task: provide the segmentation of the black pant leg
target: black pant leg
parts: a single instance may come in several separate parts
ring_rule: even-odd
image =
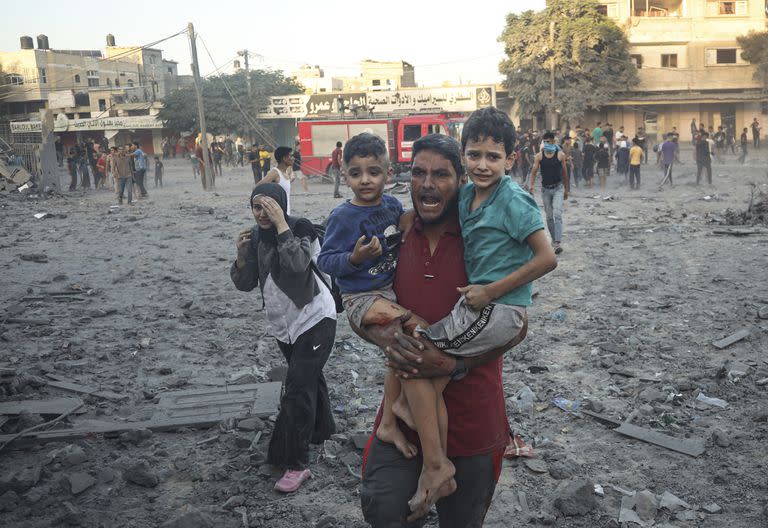
[[[436,504],[440,522],[440,528],[482,528],[484,519],[493,497],[496,485],[496,477],[492,453],[468,457],[456,457],[451,459],[456,469],[455,479],[457,484],[457,490],[452,494],[439,500]]]
[[[335,334],[336,321],[332,319],[324,319],[297,338],[293,344],[280,347],[288,361],[288,370],[284,386],[285,393],[281,400],[281,409],[277,419],[268,450],[268,461],[273,465],[290,469],[300,469],[308,463],[308,447],[316,428],[318,397],[318,392],[324,390],[320,382],[323,368],[333,347]],[[329,411],[328,416],[323,416],[324,423],[333,431],[333,419]],[[286,354],[290,346],[290,354]]]

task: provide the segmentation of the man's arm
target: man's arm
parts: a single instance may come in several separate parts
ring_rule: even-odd
[[[262,184],[271,182],[275,183],[279,183],[279,175],[275,169],[271,169],[260,181],[256,183],[254,187],[256,187]]]
[[[567,199],[570,191],[569,184],[568,172],[566,162],[566,157],[563,152],[559,152],[558,155],[560,157],[561,165],[561,170],[562,178],[564,185],[564,199]]]
[[[534,193],[535,183],[536,176],[538,172],[541,158],[541,153],[535,155],[534,160],[533,166],[531,170],[530,176],[529,191],[532,195]]]

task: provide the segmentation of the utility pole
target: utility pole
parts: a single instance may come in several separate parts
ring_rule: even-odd
[[[188,23],[188,34],[190,41],[192,57],[192,69],[197,100],[203,155],[204,174],[201,178],[202,185],[204,190],[208,190],[208,180],[211,184],[211,191],[215,186],[215,180],[209,158],[209,145],[208,143],[202,91],[196,44],[196,37],[192,23]]]
[[[549,28],[550,38],[550,124],[549,129],[554,130],[557,126],[557,114],[555,108],[555,31],[555,21],[551,19]]]
[[[244,65],[246,80],[248,96],[248,100],[246,106],[248,113],[253,109],[252,100],[252,94],[250,73],[249,66],[249,56],[248,51],[249,50],[245,49],[237,52],[239,56],[243,56],[244,60]],[[250,133],[249,135],[253,142],[254,133],[249,124],[248,128]]]

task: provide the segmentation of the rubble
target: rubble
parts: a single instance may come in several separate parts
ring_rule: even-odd
[[[594,483],[582,479],[580,480],[567,480],[560,483],[555,490],[553,504],[554,508],[566,516],[580,516],[585,515],[597,508],[597,503],[594,492]]]

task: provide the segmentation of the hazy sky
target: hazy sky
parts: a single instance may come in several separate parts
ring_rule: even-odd
[[[19,36],[46,34],[53,49],[104,49],[106,33],[114,33],[117,46],[145,45],[175,33],[191,22],[211,52],[212,62],[202,44],[197,45],[202,74],[207,74],[222,66],[221,72],[230,72],[237,50],[246,49],[259,56],[251,59],[251,68],[269,67],[290,73],[302,64],[320,65],[331,76],[358,76],[360,59],[404,60],[414,65],[418,85],[438,85],[443,81],[474,83],[499,81],[498,64],[503,57],[503,47],[496,41],[502,31],[507,13],[544,8],[544,0],[485,0],[481,2],[459,2],[451,9],[448,2],[409,0],[366,1],[354,2],[346,0],[253,2],[229,1],[187,2],[134,0],[121,5],[78,0],[67,2],[45,0],[29,4],[27,8],[9,8],[10,0],[0,0],[0,51],[19,50]],[[190,54],[187,36],[181,35],[157,45],[164,53],[164,57],[179,62],[179,73],[189,73]]]

